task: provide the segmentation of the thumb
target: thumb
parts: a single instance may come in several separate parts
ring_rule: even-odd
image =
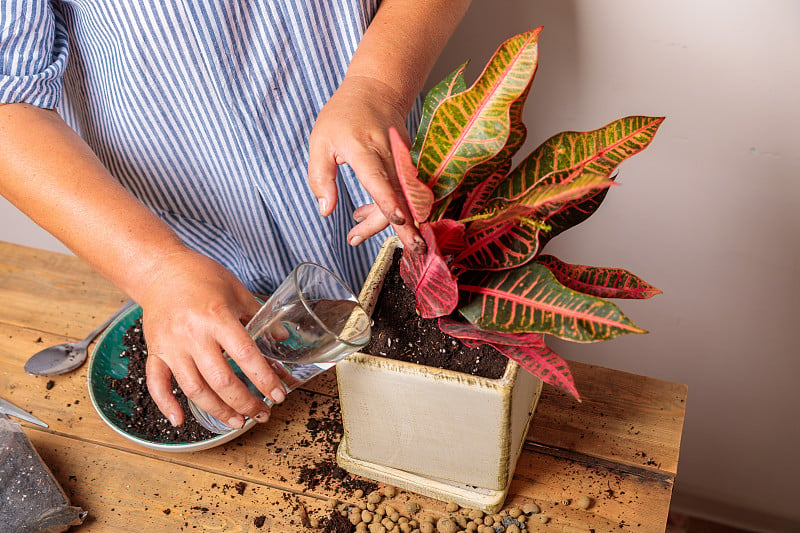
[[[336,206],[338,195],[336,182],[337,172],[337,164],[332,153],[312,144],[310,146],[308,170],[308,181],[311,189],[318,201],[318,209],[321,216],[327,216],[331,214]]]

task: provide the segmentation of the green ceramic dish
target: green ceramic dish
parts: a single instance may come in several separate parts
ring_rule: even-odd
[[[90,358],[87,377],[90,399],[101,418],[115,431],[124,437],[138,444],[151,449],[173,452],[185,452],[207,449],[227,442],[243,434],[255,425],[254,421],[248,419],[243,428],[200,441],[185,442],[167,441],[160,442],[147,439],[144,435],[138,434],[125,427],[124,421],[120,420],[119,411],[131,413],[131,406],[111,388],[105,376],[121,378],[128,374],[128,359],[119,357],[124,349],[123,336],[128,328],[142,315],[142,309],[138,305],[132,307],[112,322],[99,338]],[[192,416],[189,412],[185,416]]]

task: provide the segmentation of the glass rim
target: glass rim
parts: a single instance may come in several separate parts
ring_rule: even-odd
[[[342,338],[328,327],[311,308],[303,293],[299,285],[298,274],[301,269],[309,267],[323,270],[335,280],[350,296],[348,299],[356,304],[357,308],[361,310],[368,319],[370,318],[368,314],[359,300],[347,283],[338,275],[330,269],[323,265],[314,262],[306,261],[300,263],[292,270],[291,275],[295,291],[308,314],[328,333],[334,337],[337,341],[352,347],[357,348],[365,346],[369,341],[369,335],[365,343],[354,343]],[[367,325],[367,330],[372,329],[369,319]]]

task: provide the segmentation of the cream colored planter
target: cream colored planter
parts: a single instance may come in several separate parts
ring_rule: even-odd
[[[511,361],[501,379],[491,379],[364,354],[356,353],[337,364],[337,376],[344,428],[344,436],[337,453],[338,464],[347,471],[445,501],[453,501],[463,506],[493,512],[502,507],[542,386],[541,381]],[[395,236],[385,243],[359,297],[370,313],[374,309],[383,280],[399,242]]]

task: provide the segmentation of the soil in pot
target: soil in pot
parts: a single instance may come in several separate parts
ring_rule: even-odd
[[[374,322],[371,341],[362,352],[372,355],[465,373],[490,379],[497,379],[503,376],[508,360],[505,356],[490,346],[485,345],[475,348],[469,348],[459,340],[440,331],[437,324],[437,319],[424,319],[416,313],[414,294],[404,283],[399,272],[399,268],[402,249],[398,248],[394,253],[392,264],[386,276],[372,316]],[[451,317],[459,320],[457,312]]]

